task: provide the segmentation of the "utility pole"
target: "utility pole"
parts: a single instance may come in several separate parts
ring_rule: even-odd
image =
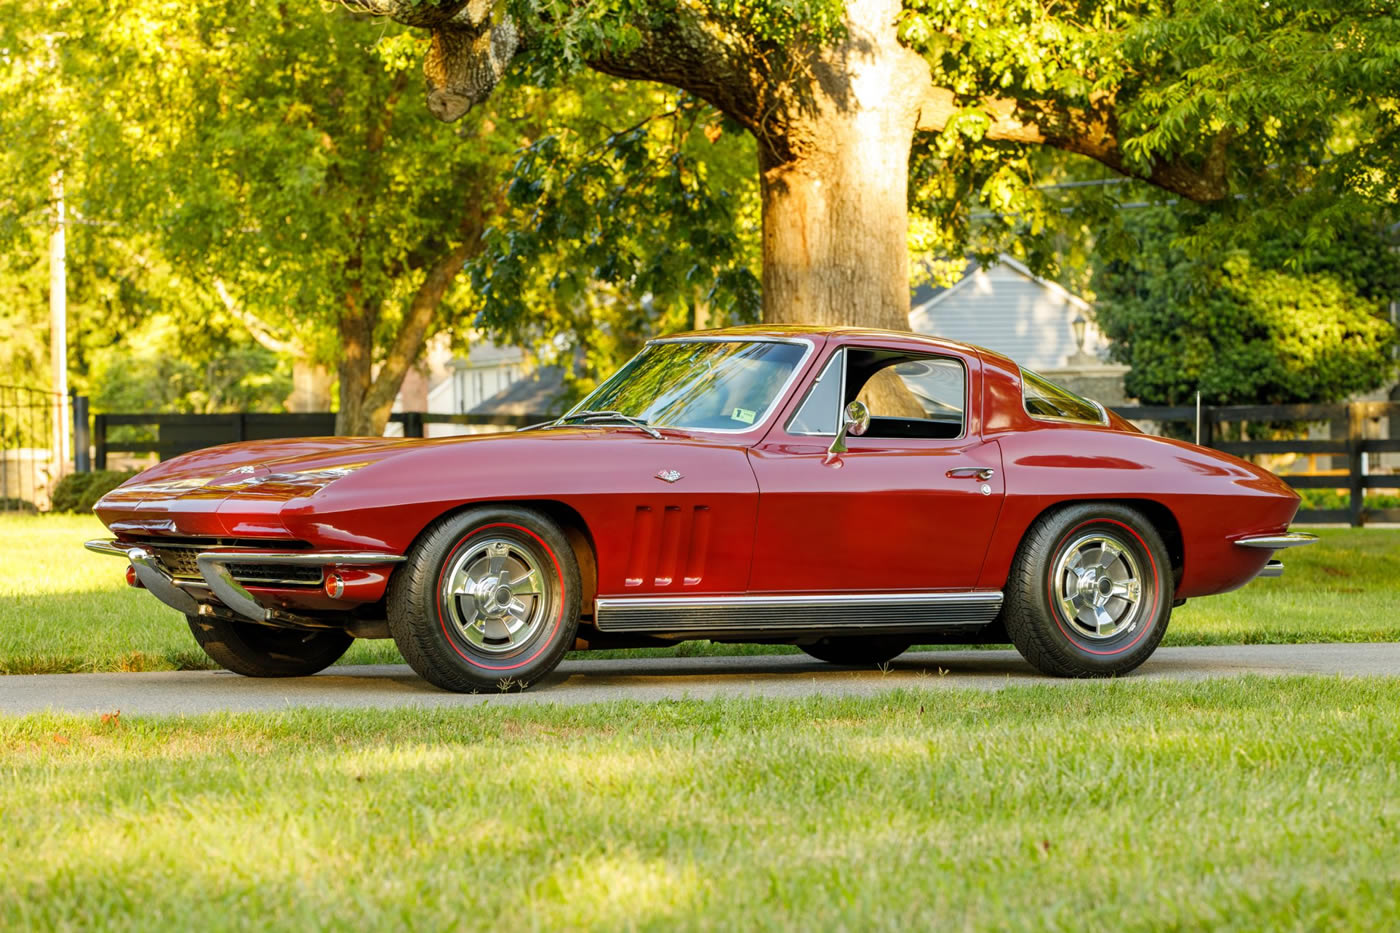
[[[51,364],[54,399],[54,430],[53,453],[56,463],[56,473],[60,475],[65,472],[69,462],[69,430],[67,352],[66,210],[62,169],[54,173],[52,181],[53,204],[49,254],[50,266]]]
[[[66,210],[63,169],[59,166],[50,178],[52,200],[50,241],[49,245],[50,271],[51,370],[54,396],[53,430],[54,436],[51,448],[56,476],[61,476],[70,466],[68,379],[67,370],[67,321]],[[67,36],[63,33],[50,33],[41,36],[48,50],[48,67],[54,76],[55,84],[61,84],[57,41]],[[60,161],[67,142],[65,126],[61,121],[57,129]]]

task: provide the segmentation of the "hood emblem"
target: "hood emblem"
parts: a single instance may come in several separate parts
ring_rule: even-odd
[[[229,475],[240,474],[250,474],[255,473],[257,468],[255,466],[245,465],[233,469],[229,471]]]
[[[681,479],[683,475],[679,471],[672,469],[664,469],[656,472],[655,477],[669,483],[673,483]]]

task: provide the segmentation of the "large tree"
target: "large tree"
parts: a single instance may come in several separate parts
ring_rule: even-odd
[[[932,0],[438,0],[341,0],[354,11],[387,17],[431,32],[432,49],[425,63],[429,109],[442,120],[455,120],[486,100],[509,69],[542,83],[582,66],[623,78],[665,82],[708,102],[755,139],[762,200],[762,301],[765,320],[907,326],[912,200],[914,246],[932,253],[958,252],[968,245],[972,211],[979,199],[1007,235],[1032,234],[1066,216],[1052,194],[1037,186],[1041,147],[1066,153],[1184,199],[1219,206],[1221,231],[1247,216],[1314,227],[1313,240],[1326,240],[1355,205],[1395,200],[1400,114],[1393,76],[1400,71],[1400,25],[1389,0],[1315,0],[1272,5],[1252,0],[1146,0],[1136,3]],[[1337,192],[1329,215],[1317,217],[1290,208],[1299,193],[1320,187]],[[1080,224],[1106,219],[1105,196],[1080,213]]]
[[[0,79],[9,107],[0,111],[0,130],[10,144],[0,155],[0,238],[26,251],[26,321],[43,311],[42,259],[29,249],[42,229],[55,173],[67,180],[75,284],[91,272],[101,244],[135,243],[112,275],[162,292],[139,303],[116,300],[110,331],[131,332],[147,312],[181,317],[185,347],[210,344],[204,332],[243,328],[246,339],[289,361],[302,377],[320,372],[324,410],[333,377],[339,388],[338,431],[378,434],[403,379],[433,334],[449,331],[461,338],[476,321],[465,265],[472,265],[482,290],[499,299],[481,323],[521,340],[568,332],[600,369],[635,347],[636,331],[680,325],[696,304],[710,306],[717,321],[735,306],[734,288],[709,302],[707,282],[717,276],[746,284],[749,256],[733,250],[729,200],[705,180],[744,174],[715,152],[745,150],[732,135],[714,143],[695,126],[699,107],[667,87],[631,84],[595,75],[543,92],[525,86],[501,94],[450,128],[434,121],[411,91],[429,41],[395,25],[367,28],[345,16],[302,17],[284,3],[228,0],[187,8],[143,0],[76,0],[60,5],[23,0],[0,28],[0,55],[16,65]],[[581,215],[551,210],[557,225],[540,224],[534,203],[559,183],[597,199],[631,230],[586,242],[575,229]],[[499,309],[526,301],[558,311],[548,326],[525,329]],[[561,264],[555,244],[567,242],[592,258],[580,265]],[[534,185],[526,175],[564,159],[571,169]],[[102,88],[102,106],[79,105],[84,88]],[[641,275],[616,259],[623,249],[648,266]],[[521,263],[525,245],[556,260]],[[596,187],[611,178],[623,193],[601,194]],[[711,162],[701,167],[695,148],[705,147]]]

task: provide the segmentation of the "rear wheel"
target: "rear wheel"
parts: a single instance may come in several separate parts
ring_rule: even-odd
[[[344,632],[331,630],[309,631],[286,629],[189,614],[187,620],[195,639],[210,658],[226,670],[252,677],[294,677],[314,674],[333,664],[347,651],[354,639]]]
[[[869,667],[886,663],[908,650],[912,643],[909,639],[883,636],[842,636],[825,638],[809,644],[799,645],[802,651],[815,658],[835,665]]]
[[[1008,582],[1002,618],[1010,638],[1022,655],[1041,672],[1054,676],[1099,677],[1128,673],[1149,658],[1165,634],[1172,608],[1173,583],[1170,565],[1162,540],[1145,516],[1133,509],[1108,503],[1088,503],[1059,509],[1040,518],[1029,529],[1016,556]]]
[[[438,687],[456,691],[528,686],[553,669],[575,642],[582,586],[577,561],[560,528],[547,517],[529,508],[481,507],[450,516],[429,527],[391,579],[388,596],[389,627],[397,646],[414,671]]]

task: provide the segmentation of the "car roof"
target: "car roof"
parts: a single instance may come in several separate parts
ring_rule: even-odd
[[[947,339],[905,331],[843,326],[793,325],[757,324],[671,334],[658,338],[663,340],[689,338],[744,337],[757,339],[770,338],[825,338],[844,343],[874,340],[893,343],[915,349],[950,350],[976,355],[1001,356],[981,347]]]

